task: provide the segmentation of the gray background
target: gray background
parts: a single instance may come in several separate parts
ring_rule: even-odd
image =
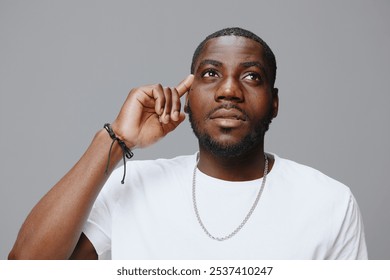
[[[278,63],[277,86],[280,92],[280,114],[273,123],[267,137],[267,150],[316,168],[350,186],[359,203],[365,224],[370,259],[390,259],[390,203],[389,181],[386,175],[390,160],[389,101],[390,51],[390,1],[193,1],[0,1],[0,92],[1,96],[0,141],[1,178],[0,197],[0,259],[5,259],[23,221],[33,206],[49,189],[79,158],[96,132],[106,122],[114,119],[129,90],[135,86],[159,82],[166,85],[174,85],[189,73],[190,60],[195,47],[206,35],[223,27],[236,26],[247,28],[264,38],[275,52]],[[137,159],[164,157],[193,153],[198,147],[187,122],[152,148],[135,152]]]

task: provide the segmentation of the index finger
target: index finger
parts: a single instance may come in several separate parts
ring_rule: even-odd
[[[181,82],[175,87],[178,93],[179,97],[182,97],[190,88],[192,84],[194,79],[194,75],[190,74]]]

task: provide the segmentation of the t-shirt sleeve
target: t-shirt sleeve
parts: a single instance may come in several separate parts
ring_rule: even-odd
[[[120,195],[122,184],[120,184],[122,177],[122,166],[118,166],[112,173],[106,182],[94,203],[88,218],[84,225],[82,230],[93,245],[100,259],[111,259],[111,252],[112,222],[113,212],[117,200]]]
[[[84,225],[82,230],[93,245],[100,259],[111,259],[111,252],[112,220],[113,212],[117,200],[120,195],[122,184],[120,184],[122,177],[122,166],[118,166],[112,173],[103,187],[96,200],[92,208],[88,218]]]
[[[337,259],[354,260],[363,259],[363,260],[368,258],[366,244],[365,239],[364,228],[362,219],[358,205],[355,199],[350,192],[348,204],[346,208],[345,215],[335,241],[333,245],[330,253],[328,259]]]
[[[111,222],[110,213],[109,209],[104,200],[102,192],[98,197],[93,206],[87,221],[86,222],[83,227],[83,232],[87,237],[93,245],[100,259],[105,258],[109,253],[111,249]]]

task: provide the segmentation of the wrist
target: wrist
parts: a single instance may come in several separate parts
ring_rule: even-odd
[[[136,148],[136,146],[135,141],[132,141],[132,139],[126,139],[125,134],[121,128],[121,126],[117,124],[117,122],[116,120],[110,125],[113,132],[117,138],[125,143],[126,147],[127,147],[132,150]]]
[[[103,152],[105,160],[107,160],[108,154],[110,149],[110,145],[111,145],[113,140],[111,138],[105,129],[103,128],[97,132],[95,136],[95,142],[96,140],[99,144],[99,149]],[[122,159],[122,150],[118,143],[115,142],[112,147],[111,154],[111,161],[110,166],[111,164],[114,168],[118,162]]]

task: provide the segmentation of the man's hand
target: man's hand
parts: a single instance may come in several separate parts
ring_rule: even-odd
[[[163,87],[159,84],[140,87],[131,90],[118,116],[112,125],[114,132],[120,139],[124,141],[129,148],[139,148],[148,146],[156,142],[175,129],[185,118],[185,114],[181,111],[181,104],[180,99],[190,88],[194,79],[193,75],[190,75],[174,88],[167,87]]]

